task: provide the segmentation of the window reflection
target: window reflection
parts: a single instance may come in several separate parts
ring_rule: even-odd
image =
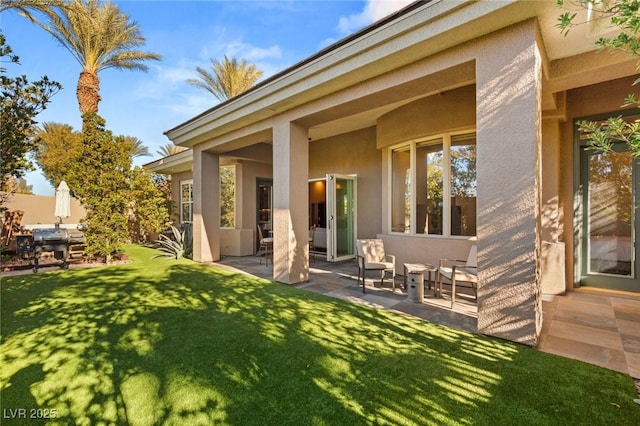
[[[628,276],[632,275],[631,263],[633,248],[632,234],[633,226],[633,201],[632,156],[628,151],[605,154],[596,153],[589,156],[588,202],[589,226],[589,264],[591,272]]]
[[[418,191],[416,195],[416,234],[428,234],[443,235],[443,145],[441,141],[420,143],[416,148],[417,187]]]
[[[472,236],[476,235],[476,204],[477,190],[476,167],[476,146],[475,135],[462,135],[452,137],[451,148],[451,235]]]

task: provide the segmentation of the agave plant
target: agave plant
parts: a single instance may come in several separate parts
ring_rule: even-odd
[[[185,231],[180,232],[175,226],[171,226],[171,230],[174,238],[173,239],[164,234],[160,234],[159,238],[156,242],[156,246],[162,253],[157,254],[152,258],[163,257],[179,259],[185,257],[190,248],[185,243],[187,242],[185,238]]]

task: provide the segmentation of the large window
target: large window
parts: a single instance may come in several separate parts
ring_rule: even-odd
[[[181,223],[192,223],[193,219],[193,183],[191,179],[187,181],[182,181],[180,185],[180,219]]]
[[[233,228],[235,227],[235,196],[236,174],[236,170],[234,165],[220,166],[220,227]]]
[[[433,139],[412,142],[391,150],[391,230],[398,233],[453,236],[474,236],[476,232],[476,194],[477,190],[476,169],[476,141],[474,133],[458,135],[446,135]]]

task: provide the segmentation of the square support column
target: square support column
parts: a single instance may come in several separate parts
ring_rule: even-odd
[[[273,127],[273,211],[274,234],[274,280],[290,284],[308,281],[309,275],[308,244],[308,169],[309,157],[307,129],[294,123],[282,122]]]
[[[536,22],[530,21],[509,28],[492,37],[478,54],[476,63],[478,219],[477,233],[478,243],[478,329],[481,333],[533,346],[537,343],[542,320],[539,267],[540,251],[540,221],[541,171],[540,160],[541,138],[541,59],[537,44]]]
[[[219,156],[202,150],[195,147],[193,153],[193,260],[200,262],[208,262],[220,260],[220,210],[219,201],[220,197],[219,178]]]

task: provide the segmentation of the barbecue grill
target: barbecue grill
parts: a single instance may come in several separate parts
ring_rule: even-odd
[[[69,246],[82,243],[85,235],[81,232],[70,232],[66,229],[55,227],[57,228],[37,229],[33,230],[34,264],[34,272],[37,272],[39,265],[39,257],[42,252],[54,252],[54,258],[61,261],[61,268],[68,269],[67,259],[69,251]]]

